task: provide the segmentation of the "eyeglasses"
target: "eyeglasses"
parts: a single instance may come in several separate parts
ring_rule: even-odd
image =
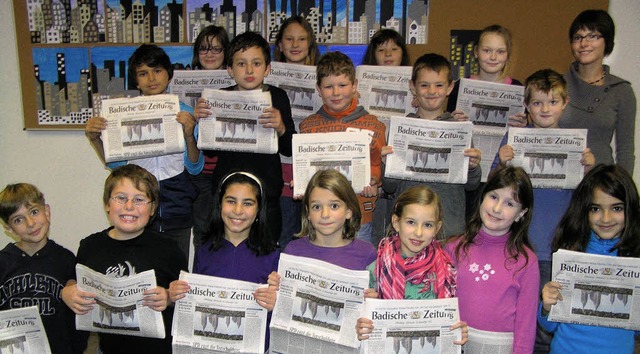
[[[138,207],[147,206],[145,205],[149,204],[153,202],[140,197],[137,197],[129,198],[123,195],[117,195],[110,198],[110,199],[117,203],[121,205],[125,205],[130,199],[134,205]]]
[[[213,54],[219,54],[223,52],[223,48],[221,47],[202,47],[198,49],[199,54],[206,54],[210,51]]]
[[[597,40],[604,37],[602,36],[604,35],[591,33],[583,36],[575,34],[572,38],[572,42],[574,43],[578,43],[583,41],[581,40],[585,40],[588,42],[592,42]]]

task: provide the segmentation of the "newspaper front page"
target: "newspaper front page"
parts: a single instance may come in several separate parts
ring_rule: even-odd
[[[552,307],[548,317],[550,321],[562,322],[636,330],[640,330],[640,299],[635,298],[640,290],[640,259],[628,257],[619,257],[589,254],[581,252],[569,251],[560,249],[553,254],[552,271],[552,280],[559,282],[562,286],[561,294],[564,299]]]
[[[228,91],[209,89],[203,89],[202,96],[206,100],[212,112],[211,116],[199,119],[199,134],[197,144],[199,149],[214,150],[237,151],[270,154],[278,153],[278,137],[275,129],[263,127],[259,122],[259,116],[265,108],[271,107],[271,96],[269,92],[255,91]]]
[[[372,354],[421,353],[431,353],[435,354],[446,353],[454,354],[461,353],[461,346],[452,343],[461,339],[461,330],[457,329],[451,332],[450,327],[459,321],[458,298],[423,300],[392,300],[366,299],[364,317],[373,319],[374,329],[367,340],[362,341],[362,353]]]
[[[529,128],[515,128],[511,127],[508,131],[508,139],[507,144],[511,145],[514,151],[514,157],[510,163],[515,166],[522,167],[529,175],[534,188],[549,188],[572,189],[578,185],[584,174],[584,166],[580,163],[582,152],[586,147],[587,129],[557,129],[547,128],[543,129]]]
[[[163,95],[143,96],[131,98],[119,98],[102,100],[101,107],[101,116],[107,120],[107,127],[102,133],[105,161],[110,162],[144,158],[183,152],[186,147],[182,125],[175,120],[180,109],[178,97],[174,95],[164,94]]]
[[[303,195],[310,178],[318,171],[332,168],[342,173],[350,182],[355,192],[360,193],[364,187],[369,185],[371,176],[370,155],[369,147],[371,138],[367,132],[361,131],[353,132],[317,133],[301,134],[294,134],[292,142],[293,150],[293,165],[294,195]]]
[[[176,301],[172,330],[174,354],[191,354],[200,350],[205,350],[216,353],[221,352],[264,353],[267,322],[267,310],[257,304],[253,295],[257,288],[268,286],[253,283],[204,275],[192,274],[182,271],[180,275],[180,279],[188,282],[191,288],[185,298]]]
[[[356,67],[356,77],[358,81],[359,103],[362,106],[371,114],[376,116],[380,122],[384,123],[389,132],[390,116],[404,116],[417,110],[411,106],[413,96],[409,87],[409,83],[411,79],[412,71],[412,66],[382,66],[360,65]]]
[[[219,89],[235,85],[235,81],[228,74],[227,70],[222,69],[220,70],[175,70],[172,79],[169,84],[169,92],[178,96],[180,101],[194,108],[195,108],[198,100],[201,96],[202,92],[205,88],[214,89]]]
[[[26,307],[0,311],[0,354],[51,354],[51,350],[48,343],[47,335],[40,317],[38,307],[36,306]]]
[[[278,295],[271,322],[271,352],[304,354],[309,353],[356,352],[359,345],[355,325],[364,307],[364,290],[368,287],[369,275],[367,271],[358,271],[350,270],[319,260],[285,254],[281,254],[278,269],[281,279]]]
[[[469,122],[445,122],[422,119],[418,118],[392,117],[389,135],[389,145],[393,147],[393,153],[387,156],[385,177],[396,178],[408,180],[464,184],[467,181],[469,158],[464,156],[464,150],[471,147],[473,125]]]
[[[513,354],[513,344],[514,336],[512,332],[497,332],[485,331],[469,327],[468,328],[468,342],[463,347],[464,353],[473,354]]]
[[[128,277],[116,278],[99,273],[81,264],[76,264],[77,286],[79,290],[96,294],[96,304],[92,311],[84,315],[76,315],[76,328],[80,330],[156,338],[165,338],[165,329],[161,313],[143,305],[143,292],[156,287],[156,280],[154,270],[145,271]]]
[[[481,150],[484,157],[480,163],[482,170],[482,182],[486,182],[493,160],[499,150],[500,144],[507,130],[508,117],[517,114],[524,113],[525,109],[524,102],[524,86],[503,84],[463,78],[460,81],[459,91],[456,109],[464,111],[474,125],[473,134],[473,146]]]

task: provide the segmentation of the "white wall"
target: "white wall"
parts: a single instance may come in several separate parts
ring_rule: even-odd
[[[101,203],[102,186],[108,172],[101,164],[81,131],[60,132],[56,131],[24,131],[23,125],[16,37],[12,1],[0,1],[0,13],[4,14],[0,23],[0,47],[3,51],[0,60],[0,111],[2,122],[0,130],[0,189],[9,183],[28,182],[35,184],[42,190],[52,210],[51,238],[75,252],[80,239],[108,225]],[[640,58],[637,54],[640,42],[640,24],[637,20],[640,16],[640,2],[633,0],[610,0],[610,12],[617,25],[616,47],[608,61],[612,67],[612,72],[632,82],[637,95],[640,99]],[[636,155],[640,165],[640,122],[636,127]],[[0,233],[0,248],[13,240],[6,235]],[[640,182],[640,168],[636,166],[634,178]]]

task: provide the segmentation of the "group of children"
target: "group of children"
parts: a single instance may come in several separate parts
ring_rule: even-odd
[[[631,352],[634,331],[607,328],[607,336],[595,333],[605,328],[548,322],[549,307],[561,300],[558,283],[550,282],[550,251],[565,248],[581,252],[640,257],[640,208],[637,190],[629,173],[617,165],[596,165],[592,152],[585,149],[581,162],[588,172],[573,193],[534,189],[524,169],[507,166],[514,149],[503,143],[486,184],[480,189],[480,150],[473,148],[464,151],[470,162],[467,185],[425,184],[383,178],[384,156],[394,152],[385,142],[385,126],[359,105],[354,63],[341,52],[331,52],[320,57],[308,23],[301,17],[285,22],[277,36],[276,58],[281,61],[317,66],[317,90],[324,103],[320,110],[300,123],[300,133],[364,130],[370,134],[371,184],[357,195],[346,178],[335,170],[318,171],[308,183],[296,215],[293,196],[281,193],[293,182],[289,167],[282,166],[280,156],[291,156],[291,139],[295,131],[288,97],[282,89],[262,83],[270,69],[270,45],[258,34],[245,32],[229,42],[225,31],[212,27],[199,36],[194,47],[194,69],[226,69],[237,84],[227,90],[261,90],[271,93],[272,106],[260,114],[259,124],[278,133],[279,154],[200,151],[196,145],[198,120],[212,114],[204,99],[193,108],[183,105],[176,119],[183,127],[187,150],[180,154],[109,164],[113,169],[105,183],[103,201],[111,227],[82,239],[76,257],[49,239],[50,209],[39,190],[28,184],[8,185],[0,195],[0,216],[7,230],[21,239],[0,252],[0,310],[37,303],[54,353],[81,353],[86,343],[86,335],[75,331],[69,310],[83,315],[96,306],[95,294],[77,290],[74,267],[76,262],[113,277],[124,277],[154,268],[158,287],[145,291],[144,305],[162,313],[167,334],[164,340],[100,333],[101,353],[146,352],[170,353],[172,307],[190,290],[188,282],[177,280],[180,270],[186,270],[191,225],[195,221],[196,245],[193,273],[270,284],[254,293],[257,303],[271,311],[275,304],[279,279],[277,268],[280,251],[277,241],[285,239],[284,253],[323,260],[353,270],[369,270],[371,282],[364,296],[388,299],[427,299],[459,297],[461,321],[452,327],[462,329],[462,345],[471,329],[513,333],[513,353],[532,353],[537,323],[554,334],[552,352],[578,352],[615,345],[615,352]],[[426,54],[415,60],[410,85],[417,111],[413,118],[437,120],[468,120],[467,113],[446,108],[456,90],[448,60],[437,54]],[[561,75],[551,70],[537,71],[525,82],[525,102],[529,115],[509,117],[510,126],[525,126],[528,120],[532,128],[556,128],[568,100],[566,84]],[[165,94],[173,72],[168,56],[157,46],[143,45],[129,59],[129,70],[143,95]],[[484,29],[475,52],[481,69],[476,79],[518,84],[505,74],[512,43],[507,31],[497,25]],[[373,37],[364,60],[367,65],[408,65],[408,55],[402,40],[393,30],[382,30]],[[375,235],[373,214],[381,187],[391,196],[390,228],[376,249],[371,242]],[[85,133],[102,158],[101,131],[107,127],[104,118],[94,117],[87,122]],[[365,341],[376,323],[363,317],[357,323],[358,338]],[[562,201],[554,220],[542,219],[542,210],[554,205],[559,197]],[[44,276],[57,284],[43,295],[38,284]],[[465,217],[465,193],[478,190],[478,196],[472,194],[468,222]],[[300,222],[296,240],[280,231],[296,229]],[[192,184],[204,185],[198,195]]]

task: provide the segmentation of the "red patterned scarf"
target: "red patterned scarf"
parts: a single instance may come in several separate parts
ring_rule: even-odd
[[[447,298],[454,297],[456,289],[455,270],[448,255],[437,240],[435,240],[414,257],[403,258],[400,249],[400,239],[398,233],[382,240],[378,249],[376,266],[374,271],[377,282],[378,297],[384,299],[405,299],[405,282],[413,284],[425,284],[419,292],[423,292],[431,290],[436,294],[437,298]]]

